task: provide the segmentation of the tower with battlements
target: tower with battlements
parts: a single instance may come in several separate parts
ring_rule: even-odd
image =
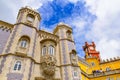
[[[85,46],[84,44],[83,49],[85,53],[85,57],[83,58],[79,57],[79,64],[81,71],[81,79],[84,80],[120,80],[120,64],[119,66],[120,61],[120,57],[112,58],[104,60],[103,61],[101,57],[100,59],[100,52],[96,50],[96,46],[94,42],[91,43],[85,42]]]

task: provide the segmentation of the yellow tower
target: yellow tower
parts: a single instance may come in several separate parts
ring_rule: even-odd
[[[81,70],[82,80],[120,80],[120,64],[119,66],[120,59],[119,57],[115,58],[111,58],[106,60],[100,60],[100,56],[98,55],[101,54],[97,51],[96,51],[94,42],[91,43],[93,44],[90,44],[86,42],[85,43],[84,47],[83,45],[83,49],[85,52],[85,59],[79,57],[79,63],[78,63],[80,67]]]

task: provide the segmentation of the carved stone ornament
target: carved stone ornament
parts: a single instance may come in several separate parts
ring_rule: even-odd
[[[41,59],[41,66],[44,74],[49,76],[53,76],[55,73],[55,69],[56,65],[55,67],[56,61],[56,60],[54,56],[46,55],[44,56],[42,56]]]
[[[77,61],[76,54],[75,53],[71,53],[71,61],[72,65],[77,66]]]

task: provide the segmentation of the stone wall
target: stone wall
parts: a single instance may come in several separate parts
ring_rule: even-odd
[[[2,54],[2,52],[5,46],[7,41],[10,34],[10,30],[4,29],[5,28],[0,28],[0,54]]]

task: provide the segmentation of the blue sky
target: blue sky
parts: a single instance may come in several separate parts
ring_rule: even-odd
[[[100,50],[100,54],[102,58],[103,59],[110,58],[120,56],[120,14],[120,10],[119,6],[120,4],[120,0],[77,0],[11,0],[0,0],[0,12],[1,10],[0,16],[0,20],[6,21],[14,24],[16,20],[17,14],[20,8],[24,6],[30,6],[35,9],[37,9],[40,14],[42,18],[41,22],[40,23],[40,29],[44,29],[44,30],[52,32],[52,31],[56,26],[59,22],[63,22],[67,24],[73,28],[73,35],[75,40],[76,46],[77,51],[79,56],[83,57],[84,55],[84,51],[83,53],[82,46],[83,46],[85,41],[90,42],[94,41],[96,43],[96,47],[99,52]],[[9,11],[9,15],[8,13]]]
[[[86,35],[82,34],[81,34],[82,32],[81,30],[80,33],[76,32],[76,25],[72,24],[73,19],[81,18],[82,19],[87,22],[84,26],[85,27],[84,30],[86,31],[90,29],[90,27],[89,23],[95,22],[94,21],[96,17],[96,16],[91,14],[87,9],[85,6],[86,3],[83,1],[78,1],[76,4],[68,1],[60,0],[53,0],[55,1],[50,2],[52,1],[46,3],[46,4],[41,6],[38,10],[41,15],[42,18],[40,28],[46,28],[50,29],[47,31],[52,31],[56,26],[59,22],[63,22],[69,25],[73,28],[73,34],[75,40],[76,46],[77,51],[79,55],[83,57],[84,55],[84,53],[82,47],[83,46],[85,41],[87,41],[85,38],[84,36]],[[79,34],[80,34],[82,35],[77,36],[79,37],[74,36],[76,33]],[[92,42],[91,40],[87,40],[90,42]],[[86,19],[85,17],[86,15]]]

